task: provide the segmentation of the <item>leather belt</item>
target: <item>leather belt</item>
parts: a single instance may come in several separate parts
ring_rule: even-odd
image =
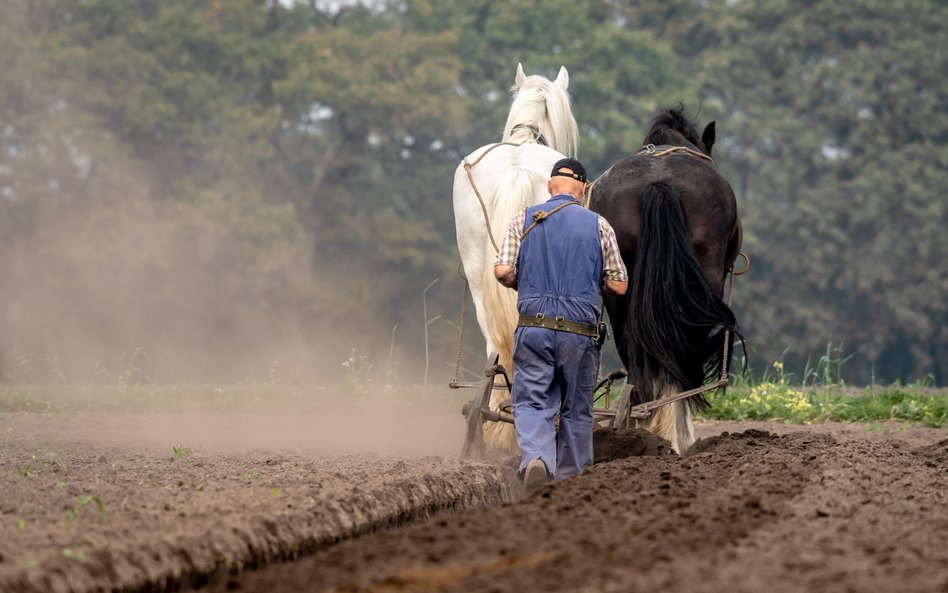
[[[520,314],[518,325],[524,327],[538,327],[577,334],[594,338],[599,338],[599,332],[597,326],[567,320],[562,316],[547,316],[541,312],[535,315]]]

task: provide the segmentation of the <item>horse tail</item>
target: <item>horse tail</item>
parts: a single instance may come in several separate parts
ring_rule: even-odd
[[[494,277],[493,264],[497,251],[490,241],[486,246],[483,285],[483,299],[489,336],[499,357],[500,362],[512,378],[513,358],[513,338],[518,319],[516,291],[502,286]],[[535,204],[538,196],[542,196],[545,189],[545,179],[533,170],[522,168],[513,168],[506,171],[494,186],[493,194],[489,196],[487,203],[489,210],[491,230],[499,248],[510,221],[526,207]]]
[[[666,386],[676,384],[683,390],[696,388],[719,373],[726,329],[732,343],[737,331],[735,316],[728,306],[711,289],[696,258],[689,236],[687,218],[677,190],[665,183],[657,182],[646,187],[640,198],[640,230],[629,290],[631,305],[626,325],[630,380],[637,388],[643,401],[650,401],[661,395]],[[705,407],[708,403],[701,395],[690,399],[692,406]]]

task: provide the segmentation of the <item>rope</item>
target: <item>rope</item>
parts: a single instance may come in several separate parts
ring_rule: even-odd
[[[521,237],[521,241],[541,222],[558,211],[570,205],[580,205],[580,203],[575,201],[570,201],[555,208],[549,211],[545,211],[541,210],[534,213],[533,215],[534,222],[528,227],[524,231]]]
[[[499,252],[499,247],[493,234],[489,215],[483,197],[477,187],[472,174],[472,169],[489,153],[496,148],[502,146],[512,146],[519,147],[525,143],[500,142],[494,144],[478,156],[472,164],[465,158],[462,163],[467,175],[470,184],[478,200],[484,219],[490,241],[495,250]]]

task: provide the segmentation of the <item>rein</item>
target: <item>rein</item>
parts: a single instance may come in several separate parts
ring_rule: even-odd
[[[466,172],[469,182],[477,198],[483,215],[488,236],[495,250],[499,252],[499,247],[492,231],[490,220],[483,197],[477,187],[472,174],[472,169],[488,154],[493,150],[501,146],[511,146],[518,147],[528,142],[515,143],[511,142],[500,142],[492,145],[477,157],[473,163],[469,162],[465,156],[462,165]]]

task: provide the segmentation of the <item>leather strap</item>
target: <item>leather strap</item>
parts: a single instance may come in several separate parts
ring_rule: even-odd
[[[520,314],[518,325],[524,327],[538,327],[577,334],[598,339],[599,334],[597,326],[567,320],[561,316],[551,317],[540,313],[535,315]]]

